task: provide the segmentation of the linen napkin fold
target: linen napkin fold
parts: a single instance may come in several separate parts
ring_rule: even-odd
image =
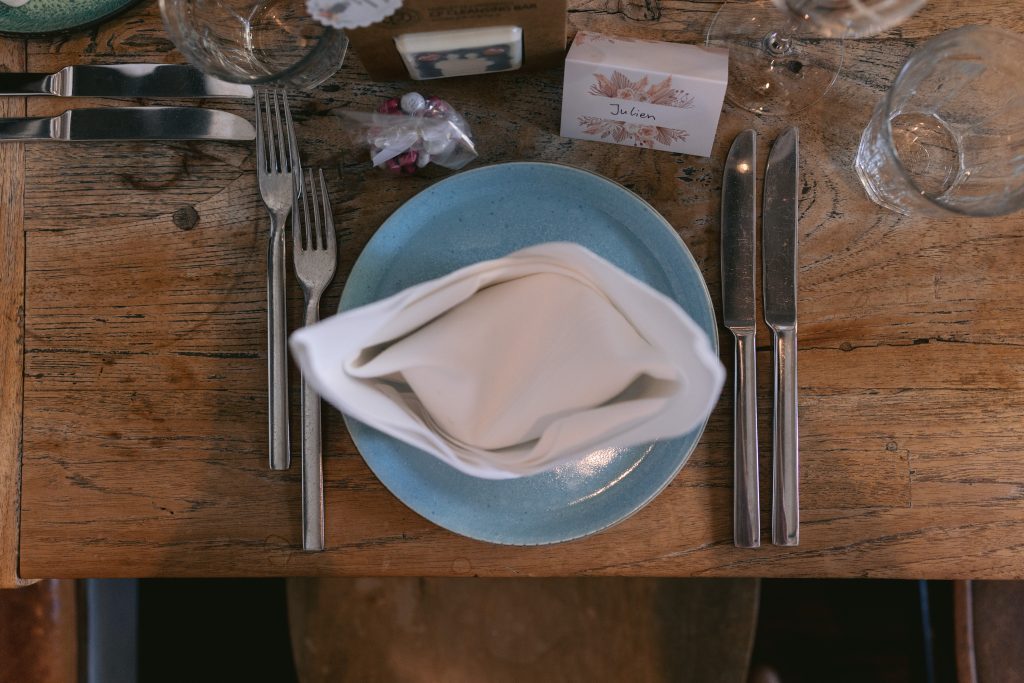
[[[328,318],[291,335],[291,348],[305,378],[327,401],[354,418],[426,452],[469,475],[495,480],[539,473],[601,449],[621,447],[682,435],[704,422],[719,396],[726,375],[704,331],[673,301],[578,244],[548,243],[517,251],[505,257],[468,266],[440,278],[416,285],[385,299]]]

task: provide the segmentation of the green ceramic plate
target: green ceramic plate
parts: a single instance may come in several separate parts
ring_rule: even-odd
[[[136,4],[140,0],[30,0],[24,6],[14,8],[0,2],[0,33],[21,37],[53,33],[62,33],[82,29],[100,22]]]

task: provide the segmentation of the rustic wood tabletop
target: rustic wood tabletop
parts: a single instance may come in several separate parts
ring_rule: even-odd
[[[801,126],[802,181],[799,268],[802,545],[739,550],[732,543],[732,397],[727,388],[689,464],[649,506],[614,528],[575,542],[521,549],[465,539],[422,519],[390,494],[366,467],[334,409],[325,410],[326,552],[301,552],[300,468],[271,473],[266,464],[265,254],[268,220],[257,190],[254,145],[217,143],[1,144],[0,149],[0,369],[0,585],[41,577],[328,575],[612,575],[809,577],[1024,577],[1024,280],[1024,234],[1020,218],[903,218],[867,200],[852,164],[858,138],[874,106],[913,47],[941,30],[971,23],[991,23],[1024,33],[1024,18],[1009,0],[933,0],[916,16],[883,36],[848,42],[846,66],[837,84],[817,106],[789,119],[761,118],[726,104],[710,159],[563,138],[558,135],[562,72],[517,73],[432,82],[429,89],[462,110],[477,136],[481,164],[521,159],[560,162],[603,173],[641,195],[669,220],[694,255],[720,311],[719,206],[723,159],[734,136],[748,126],[759,131],[759,159],[777,134],[790,125]],[[402,203],[444,174],[400,179],[369,169],[365,153],[346,147],[335,108],[373,109],[382,99],[413,89],[411,83],[373,83],[352,53],[335,79],[292,102],[304,161],[328,168],[337,224],[351,234],[341,245],[340,274],[322,303],[325,313],[335,309],[348,270],[378,225]],[[52,72],[70,63],[183,62],[163,31],[156,1],[145,3],[86,33],[25,41],[0,38],[0,69]],[[571,0],[569,37],[579,30],[698,43],[720,3],[680,0]],[[759,333],[763,526],[767,529],[770,498],[770,334],[762,324]],[[110,106],[106,101],[3,98],[1,115],[53,115],[70,107]],[[289,301],[292,328],[299,324],[301,293],[293,281]],[[252,118],[249,102],[205,103]],[[732,366],[730,339],[722,328],[722,359]]]

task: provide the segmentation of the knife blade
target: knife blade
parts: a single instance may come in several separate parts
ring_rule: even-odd
[[[69,110],[56,117],[10,118],[0,119],[0,141],[52,140],[71,141],[161,140],[205,140],[250,141],[255,139],[255,129],[247,120],[231,113],[209,109],[190,107],[129,107],[125,108],[102,108]]]
[[[797,352],[797,288],[799,133],[797,127],[790,127],[775,140],[769,155],[764,178],[762,231],[764,316],[766,322],[773,332],[773,369],[774,383],[773,420],[773,467],[772,540],[775,545],[794,546],[799,544],[799,466]]]
[[[744,548],[760,547],[760,530],[756,388],[757,384],[755,334],[756,297],[755,292],[756,204],[756,131],[744,130],[734,141],[727,157],[723,179],[721,213],[723,317],[724,325],[735,335],[734,371],[734,545]]]
[[[15,95],[19,96],[42,95],[69,97],[180,98],[251,98],[254,92],[250,86],[226,82],[205,74],[192,66],[169,64],[123,64],[119,65],[85,65],[65,67],[55,74],[33,73],[0,73],[0,96]]]

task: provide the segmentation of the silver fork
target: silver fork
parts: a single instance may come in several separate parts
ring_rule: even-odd
[[[302,287],[305,301],[304,326],[316,323],[319,318],[319,303],[322,294],[335,275],[338,257],[337,243],[330,201],[322,169],[306,169],[300,182],[295,208],[292,215],[293,257],[297,277]],[[320,397],[303,379],[301,392],[302,432],[302,477],[303,549],[318,551],[324,549],[324,521]]]
[[[260,191],[271,218],[268,252],[267,286],[268,306],[268,363],[269,459],[271,470],[287,470],[290,464],[286,335],[285,262],[285,223],[293,205],[296,182],[301,182],[301,167],[287,95],[283,90],[260,90],[255,95],[258,178]]]

